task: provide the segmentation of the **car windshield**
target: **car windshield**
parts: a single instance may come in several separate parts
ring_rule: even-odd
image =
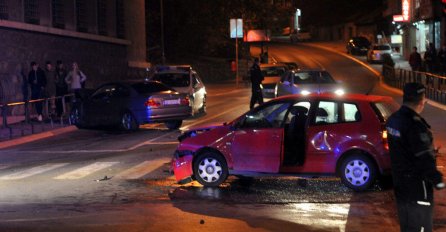
[[[190,78],[189,73],[158,73],[153,76],[152,80],[159,81],[168,86],[173,87],[188,87],[190,84]]]
[[[375,45],[373,48],[373,50],[390,50],[391,49],[390,46],[386,45]]]
[[[172,89],[160,83],[156,82],[142,82],[138,83],[135,83],[130,86],[135,89],[139,94],[147,94],[151,93],[168,91],[172,91]]]
[[[279,67],[261,67],[262,74],[266,77],[275,76],[281,76],[285,73],[286,69],[286,68],[282,66],[277,66]]]
[[[307,72],[298,72],[294,73],[294,84],[302,84],[321,83],[335,83],[334,79],[332,78],[328,72],[313,71],[309,71]]]

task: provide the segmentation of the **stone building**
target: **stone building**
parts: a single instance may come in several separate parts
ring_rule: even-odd
[[[23,75],[27,75],[30,69],[30,61],[36,61],[43,68],[46,61],[51,61],[54,65],[57,60],[62,60],[69,71],[72,62],[76,61],[87,76],[87,88],[96,86],[104,81],[124,79],[133,76],[142,75],[144,68],[148,66],[146,50],[145,15],[145,0],[0,0],[0,103],[19,101],[23,100],[21,86],[24,79]]]

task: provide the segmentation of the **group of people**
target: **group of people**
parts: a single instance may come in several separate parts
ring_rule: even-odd
[[[31,96],[30,100],[34,100],[46,98],[50,98],[50,115],[54,115],[58,117],[61,117],[63,113],[63,104],[61,96],[67,95],[70,91],[74,93],[76,97],[79,97],[79,92],[84,85],[87,77],[79,68],[78,63],[73,62],[71,71],[67,71],[62,60],[57,60],[55,70],[51,61],[47,61],[43,70],[39,66],[39,64],[35,62],[31,62],[31,70],[28,74],[27,78],[23,83],[22,89],[24,97],[24,101],[28,101],[28,89],[31,89]],[[43,101],[38,101],[34,103],[38,122],[43,120]]]
[[[409,64],[411,67],[412,71],[425,71],[431,73],[439,73],[446,74],[446,45],[443,45],[441,49],[437,53],[437,51],[433,43],[429,43],[428,47],[424,54],[424,64],[420,53],[418,51],[418,47],[413,47],[409,59]]]

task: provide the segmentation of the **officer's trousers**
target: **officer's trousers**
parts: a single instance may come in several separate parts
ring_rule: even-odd
[[[260,89],[252,89],[252,94],[250,102],[250,109],[252,109],[256,103],[261,104],[263,104],[263,97],[262,90]]]
[[[400,232],[432,232],[433,228],[433,203],[427,202],[408,202],[397,200],[398,213],[400,224]]]

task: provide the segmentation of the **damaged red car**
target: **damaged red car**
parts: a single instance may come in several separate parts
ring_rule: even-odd
[[[380,175],[390,174],[390,160],[387,143],[387,133],[384,126],[385,121],[392,113],[398,109],[398,105],[391,97],[355,94],[346,94],[341,96],[334,94],[293,95],[277,98],[257,107],[228,123],[192,129],[185,132],[179,137],[180,141],[171,164],[177,181],[183,184],[194,179],[205,186],[217,186],[224,182],[230,174],[241,175],[251,175],[257,173],[329,175],[338,175],[346,186],[355,190],[360,191],[368,189]]]

